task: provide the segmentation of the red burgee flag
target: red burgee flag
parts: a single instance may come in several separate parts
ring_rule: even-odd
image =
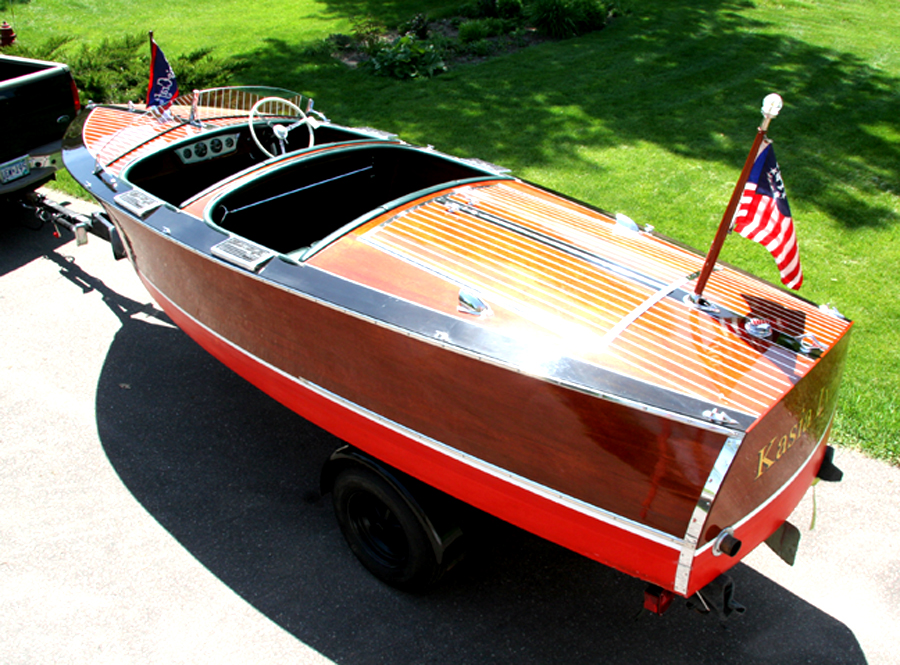
[[[801,287],[803,278],[794,226],[783,183],[772,145],[767,140],[755,161],[745,186],[738,209],[734,217],[734,231],[765,246],[774,258],[779,269],[782,282],[789,288],[797,289]]]

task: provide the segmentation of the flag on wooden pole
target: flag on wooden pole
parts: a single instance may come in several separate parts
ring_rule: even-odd
[[[164,110],[170,106],[178,93],[178,85],[173,71],[162,51],[153,39],[153,33],[150,31],[151,58],[149,82],[146,103],[147,107],[157,107]]]
[[[792,288],[798,289],[803,282],[793,225],[778,167],[766,135],[770,122],[781,110],[783,102],[779,94],[771,93],[764,98],[761,110],[763,119],[721,220],[717,232],[698,277],[691,299],[698,305],[705,303],[702,293],[711,275],[727,235],[732,230],[740,212],[743,221],[746,217],[747,233],[741,234],[763,243],[773,254],[782,273],[782,281]],[[762,223],[767,224],[770,232],[763,232],[758,226]],[[779,212],[785,211],[780,218],[772,215],[772,207]],[[760,209],[760,204],[766,201],[773,205]],[[751,184],[751,176],[755,177]]]
[[[745,185],[738,209],[734,217],[734,230],[744,237],[760,243],[771,253],[779,269],[782,282],[789,288],[800,289],[803,279],[795,230],[780,171],[771,143],[766,141],[758,155]]]

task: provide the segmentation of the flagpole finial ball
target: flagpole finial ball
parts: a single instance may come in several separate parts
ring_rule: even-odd
[[[5,19],[0,26],[0,47],[12,46],[16,40],[16,34],[10,24]]]
[[[777,116],[783,105],[782,97],[776,93],[771,93],[764,98],[761,111],[764,116],[773,117]]]

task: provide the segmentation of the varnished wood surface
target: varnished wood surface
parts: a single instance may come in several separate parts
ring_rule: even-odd
[[[197,135],[197,130],[191,126],[172,122],[161,122],[147,113],[129,112],[119,108],[98,107],[92,111],[85,123],[82,132],[84,143],[93,156],[113,175],[118,175],[126,167],[138,159],[176,141]],[[226,126],[247,123],[247,118],[226,117],[206,120],[205,125]]]
[[[851,336],[845,335],[816,366],[782,401],[777,404],[749,431],[712,507],[700,543],[714,539],[722,530],[744,519],[784,486],[827,436],[836,405],[841,376]]]
[[[550,384],[396,332],[302,298],[178,246],[140,224],[121,217],[139,270],[190,315],[257,357],[291,375],[299,376],[418,432],[552,489],[681,538],[724,437]]]
[[[429,201],[376,220],[333,249],[312,260],[315,264],[364,284],[394,272],[399,260],[478,291],[489,304],[518,318],[517,332],[530,325],[534,334],[556,337],[570,355],[667,389],[756,416],[764,413],[815,365],[813,360],[745,333],[741,319],[716,319],[679,300],[664,297],[624,329],[614,330],[618,323],[655,294],[657,289],[619,275],[582,257],[586,254],[636,272],[663,286],[684,280],[701,268],[703,258],[654,236],[622,232],[606,216],[523,183],[499,182],[480,187],[465,187],[453,193],[448,202]],[[849,323],[820,312],[816,307],[729,268],[721,268],[711,279],[707,297],[742,316],[765,319],[787,335],[813,334],[826,350],[844,333]],[[456,302],[425,296],[407,281],[383,287],[391,292],[443,311],[452,310]],[[558,246],[533,239],[453,207],[453,201],[557,240]],[[380,260],[351,245],[355,241],[381,249],[386,254]]]
[[[711,317],[685,302],[659,293],[677,284],[687,286],[703,262],[699,255],[650,234],[626,232],[603,214],[519,181],[496,181],[477,186],[465,186],[416,200],[367,223],[313,257],[309,265],[392,296],[477,324],[506,338],[523,339],[540,352],[512,371],[385,328],[298,296],[174,245],[127,218],[122,218],[138,269],[191,316],[248,352],[291,375],[299,376],[409,428],[541,484],[681,538],[725,437],[539,380],[542,364],[564,357],[577,359],[662,389],[754,417],[769,415],[748,442],[797,422],[809,393],[805,386],[836,381],[842,361],[822,362],[816,377],[805,380],[816,361],[745,333],[741,320]],[[705,296],[743,317],[764,319],[788,335],[812,334],[825,350],[835,346],[850,324],[757,279],[723,266],[710,280]],[[85,141],[98,153],[113,152],[105,137],[116,130],[124,113],[98,109],[85,126]],[[758,500],[792,465],[783,464],[741,502],[716,504],[715,524],[737,518]],[[456,311],[460,285],[477,290],[492,308],[492,315],[477,320]],[[120,132],[115,142],[142,141],[156,130],[150,122]],[[214,191],[192,204],[190,213],[200,218]],[[754,452],[747,445],[736,466],[752,465]],[[148,145],[130,154],[129,160],[155,148]],[[182,138],[175,131],[162,140]]]

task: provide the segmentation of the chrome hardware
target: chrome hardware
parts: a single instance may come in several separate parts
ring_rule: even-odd
[[[712,548],[712,552],[714,556],[720,556],[723,554],[733,557],[737,555],[741,547],[742,542],[734,536],[734,530],[731,526],[721,532],[716,538]]]
[[[351,128],[361,132],[363,132],[376,138],[388,140],[395,140],[399,138],[397,134],[374,128],[368,126],[356,127],[355,126]],[[317,110],[315,113],[318,114]]]
[[[459,160],[474,167],[483,169],[492,173],[495,175],[504,175],[510,173],[511,169],[484,160],[477,158],[464,158]]]
[[[626,215],[622,213],[616,213],[615,218],[617,227],[628,231],[637,232],[640,230],[636,222]]]
[[[821,352],[825,350],[822,345],[812,333],[805,333],[798,338],[800,346],[800,351],[808,355],[816,351]]]
[[[225,240],[211,247],[211,255],[251,271],[255,271],[261,266],[275,256],[275,252],[265,247],[236,236],[231,236]]]
[[[684,297],[683,301],[687,306],[696,308],[707,313],[714,314],[719,312],[719,307],[710,301],[692,292]]]
[[[725,411],[720,411],[716,408],[715,408],[701,412],[703,417],[713,422],[723,425],[734,425],[738,424],[738,421],[733,419]]]
[[[743,327],[748,334],[759,339],[769,339],[773,333],[773,329],[771,323],[763,319],[755,318],[746,320]]]
[[[458,303],[458,311],[464,313],[476,316],[485,316],[490,314],[491,310],[488,304],[477,294],[472,291],[463,288],[459,290]]]
[[[162,200],[142,190],[137,189],[133,189],[114,196],[114,201],[121,206],[139,217],[143,218],[151,212],[155,210],[163,204]]]
[[[118,187],[118,183],[116,177],[108,171],[104,166],[97,162],[94,169],[93,174],[96,176],[113,191],[117,191]]]
[[[839,312],[837,308],[829,304],[822,304],[818,307],[821,313],[837,318],[845,320],[847,319]]]

